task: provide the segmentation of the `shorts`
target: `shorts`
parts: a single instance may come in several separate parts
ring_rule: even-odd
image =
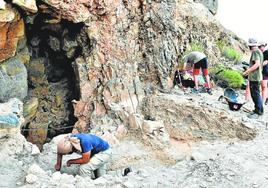
[[[193,74],[195,75],[199,75],[200,69],[201,67],[204,76],[208,75],[208,62],[207,57],[206,57],[202,59],[198,62],[194,64],[194,70]]]
[[[204,58],[198,62],[194,64],[194,69],[198,69],[202,68],[203,69],[207,69],[208,67],[208,61],[206,56],[205,58]]]
[[[268,80],[268,75],[263,75],[263,80]]]

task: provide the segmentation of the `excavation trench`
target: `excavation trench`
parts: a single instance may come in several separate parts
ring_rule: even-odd
[[[162,120],[169,135],[173,139],[181,141],[195,141],[206,140],[229,139],[237,138],[241,140],[251,140],[257,136],[256,130],[255,130],[243,124],[240,120],[235,118],[234,114],[229,114],[218,107],[221,105],[218,101],[215,101],[215,107],[212,105],[206,105],[206,103],[201,104],[197,104],[197,101],[201,102],[202,99],[197,98],[194,100],[189,97],[185,96],[168,95],[165,94],[157,96],[151,97],[146,99],[143,104],[143,115],[149,119]]]

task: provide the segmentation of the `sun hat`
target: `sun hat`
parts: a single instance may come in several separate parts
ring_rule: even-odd
[[[267,43],[263,41],[259,41],[261,42],[258,42],[258,46],[266,46],[267,44]]]
[[[258,46],[258,42],[257,39],[253,38],[249,38],[248,43],[247,42],[248,46]]]
[[[80,144],[80,140],[78,138],[74,137],[73,137],[69,134],[68,134],[60,140],[57,145],[57,152],[61,154],[68,154],[72,152],[73,151],[73,147],[77,150],[81,152],[82,152],[82,149]]]

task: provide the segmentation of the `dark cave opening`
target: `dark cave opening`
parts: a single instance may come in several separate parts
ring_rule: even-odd
[[[77,24],[64,20],[55,23],[45,14],[37,14],[32,23],[26,24],[26,28],[27,46],[29,50],[30,57],[30,62],[26,65],[28,74],[28,95],[24,103],[30,102],[33,98],[37,98],[38,103],[35,116],[31,118],[22,131],[23,134],[29,141],[41,146],[55,136],[59,134],[71,132],[73,126],[78,119],[74,116],[74,110],[72,104],[72,100],[79,100],[80,93],[76,81],[76,76],[72,64],[75,60],[82,52],[82,48],[77,39],[84,25],[82,24]]]

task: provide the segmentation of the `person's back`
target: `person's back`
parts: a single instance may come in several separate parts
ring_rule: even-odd
[[[191,52],[185,56],[183,58],[184,61],[189,63],[194,64],[207,57],[206,56],[204,53],[198,51],[194,51],[192,52]]]
[[[109,149],[109,144],[105,141],[99,137],[95,136],[96,135],[80,133],[79,134],[75,134],[71,136],[73,137],[77,137],[80,141],[80,142],[82,149],[83,153],[90,151],[91,151],[91,155],[93,155],[105,150]]]

